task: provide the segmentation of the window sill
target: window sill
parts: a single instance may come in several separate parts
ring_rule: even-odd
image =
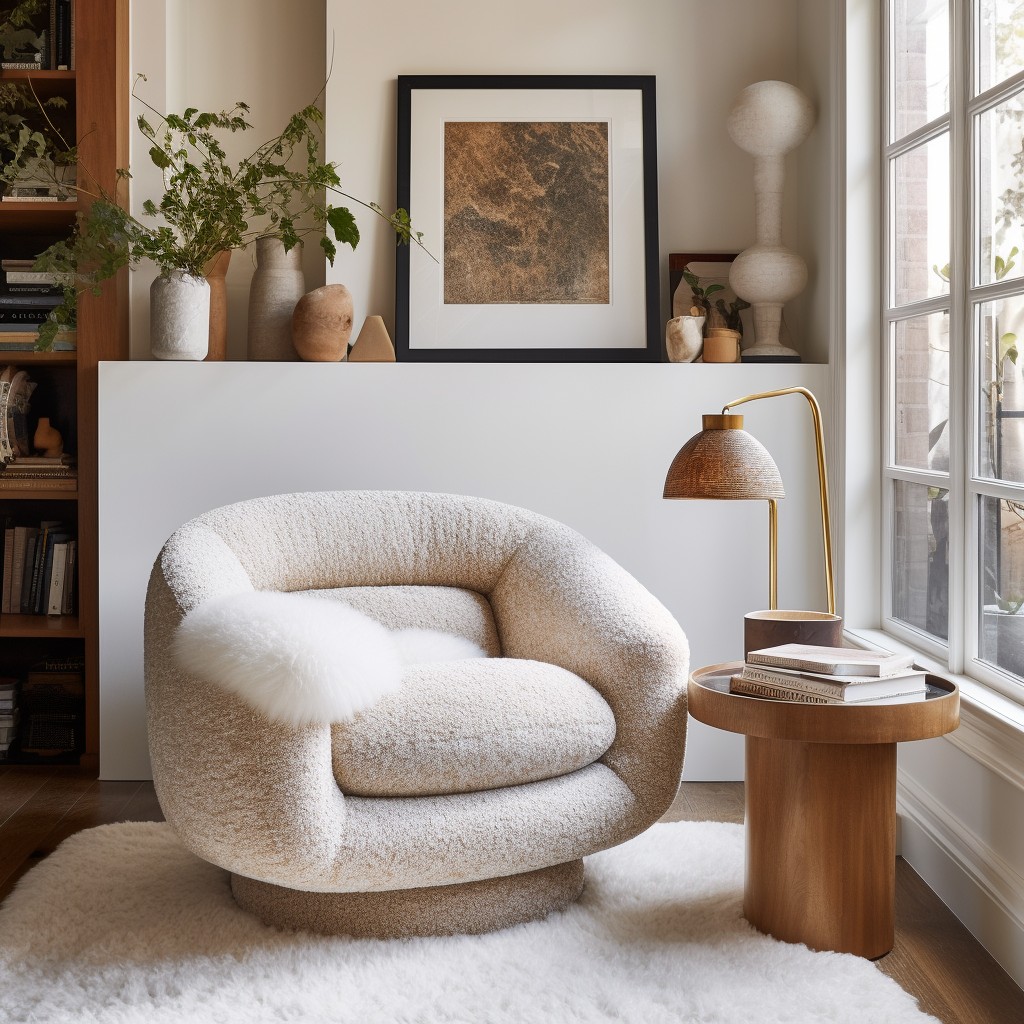
[[[1019,789],[1024,790],[1024,705],[1005,696],[973,678],[949,672],[944,665],[893,636],[878,629],[847,628],[844,635],[854,644],[912,653],[923,667],[955,682],[961,691],[961,723],[959,728],[943,738]]]

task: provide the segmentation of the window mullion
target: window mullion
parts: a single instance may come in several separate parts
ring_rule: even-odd
[[[951,281],[950,354],[950,449],[949,558],[949,669],[961,673],[969,656],[968,642],[977,643],[976,630],[969,627],[966,620],[976,618],[973,607],[976,602],[967,579],[969,564],[977,564],[971,532],[974,518],[967,503],[966,481],[973,468],[969,424],[974,422],[974,408],[970,396],[973,341],[969,323],[968,289],[973,277],[973,225],[971,196],[973,127],[967,117],[972,78],[973,33],[970,0],[951,0],[950,130],[951,243],[953,267],[960,268]]]

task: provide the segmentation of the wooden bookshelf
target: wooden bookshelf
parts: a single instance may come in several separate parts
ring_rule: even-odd
[[[106,283],[99,296],[82,296],[78,315],[77,352],[5,352],[0,348],[0,365],[15,364],[46,381],[51,391],[70,407],[72,444],[65,449],[78,457],[77,489],[37,487],[5,488],[0,480],[0,510],[16,515],[19,522],[58,518],[74,523],[78,542],[76,616],[0,615],[0,635],[6,659],[24,651],[26,657],[66,657],[70,652],[85,658],[85,746],[80,766],[94,770],[99,761],[97,442],[98,430],[97,390],[99,361],[128,359],[127,271]],[[117,168],[128,166],[129,46],[129,0],[92,0],[74,5],[75,71],[4,71],[2,79],[28,82],[39,98],[63,94],[72,106],[79,152],[78,183],[93,192],[97,184],[109,194],[117,194]],[[45,236],[71,229],[78,211],[87,208],[88,200],[82,198],[76,203],[0,202],[0,238],[6,232]],[[30,421],[48,412],[33,405]]]

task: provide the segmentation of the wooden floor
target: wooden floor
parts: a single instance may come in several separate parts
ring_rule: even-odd
[[[918,999],[922,1009],[946,1024],[1010,1024],[1024,1020],[1024,994],[913,871],[901,859],[897,865],[896,943],[892,952],[878,962],[878,967]],[[6,897],[21,876],[71,834],[84,828],[120,821],[163,820],[150,782],[100,782],[67,769],[23,769],[0,766],[0,900]],[[743,788],[741,783],[686,783],[666,819],[743,822]]]

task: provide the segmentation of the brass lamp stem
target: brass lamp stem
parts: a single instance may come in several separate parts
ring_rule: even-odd
[[[825,454],[820,407],[812,393],[804,387],[790,387],[782,389],[753,394],[731,401],[722,408],[723,415],[736,406],[757,400],[796,394],[804,395],[810,405],[813,419],[818,472],[826,588],[829,614],[835,614],[835,602],[830,513]],[[770,581],[771,609],[776,608],[777,568],[777,520],[775,501],[771,500],[769,505],[770,527]]]
[[[777,589],[777,514],[778,508],[776,498],[768,499],[769,509],[769,610],[775,610],[778,604]]]

